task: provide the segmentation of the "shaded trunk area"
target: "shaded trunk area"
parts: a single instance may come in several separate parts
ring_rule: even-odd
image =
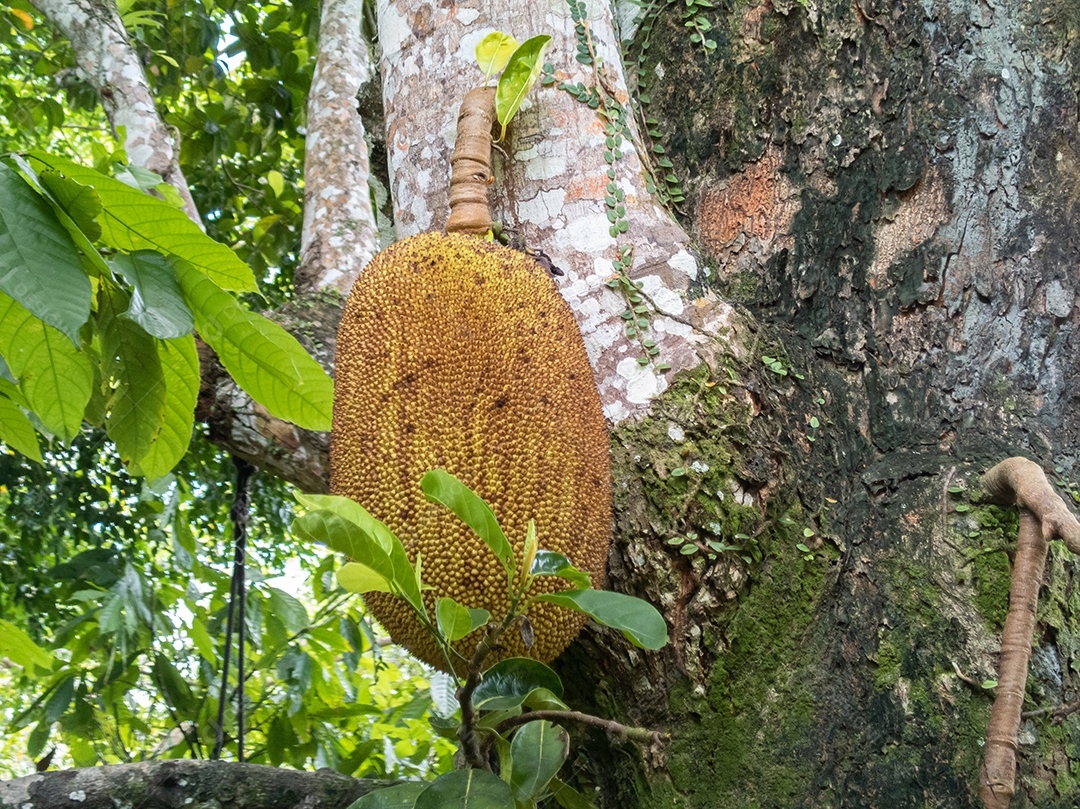
[[[610,575],[612,586],[649,597],[669,616],[675,643],[659,656],[642,656],[602,633],[592,633],[563,664],[568,678],[588,685],[593,708],[673,731],[675,741],[661,756],[602,742],[581,762],[582,780],[596,782],[607,806],[768,807],[975,807],[1018,526],[1015,512],[988,504],[979,488],[980,475],[1006,456],[1036,460],[1071,503],[1078,499],[1077,278],[1079,13],[1062,5],[955,2],[777,1],[705,8],[715,52],[688,41],[682,4],[668,6],[637,30],[632,51],[655,124],[687,199],[678,212],[711,262],[706,285],[747,308],[762,325],[736,360],[682,375],[642,423],[621,426],[614,434],[617,546]],[[1070,711],[1080,672],[1080,604],[1068,554],[1054,544],[1041,591],[1018,757],[1016,806],[1075,806],[1080,718]]]

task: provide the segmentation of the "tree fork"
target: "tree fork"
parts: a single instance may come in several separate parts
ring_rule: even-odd
[[[1013,566],[1008,611],[1002,637],[998,684],[987,731],[984,761],[980,776],[980,797],[986,809],[1007,809],[1015,790],[1017,740],[1031,651],[1031,639],[1035,626],[1038,594],[1050,540],[1061,539],[1074,554],[1080,552],[1080,525],[1037,464],[1024,458],[1014,457],[1000,463],[984,474],[983,484],[995,502],[1021,507],[1018,546]]]

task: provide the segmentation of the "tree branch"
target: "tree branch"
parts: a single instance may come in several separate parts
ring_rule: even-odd
[[[178,162],[179,150],[172,133],[159,116],[144,70],[117,12],[116,4],[107,0],[30,0],[33,4],[72,44],[80,72],[96,90],[115,136],[122,126],[125,132],[124,148],[133,164],[152,170],[177,189],[184,203],[184,210],[192,220],[201,225],[201,220]]]
[[[505,720],[497,726],[497,731],[501,733],[535,720],[548,720],[553,722],[570,721],[597,727],[616,735],[644,744],[662,743],[667,734],[645,728],[627,726],[614,721],[576,711],[548,710],[537,710],[527,712]]]
[[[299,295],[330,287],[347,296],[360,272],[380,248],[368,184],[370,167],[364,128],[356,105],[359,88],[371,77],[371,60],[359,23],[363,10],[363,0],[322,0],[318,46],[319,50],[307,106],[307,131],[305,139],[305,197],[300,266],[295,273],[295,287]]]
[[[179,809],[186,806],[228,805],[232,809],[339,809],[360,797],[391,783],[348,777],[329,769],[307,772],[260,765],[218,761],[169,760],[113,765],[35,774],[0,783],[0,809],[113,809],[118,805],[138,806],[142,809]]]

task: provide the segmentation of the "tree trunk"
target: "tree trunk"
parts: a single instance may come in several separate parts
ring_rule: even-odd
[[[689,43],[681,3],[669,6],[637,32],[632,53],[647,77],[647,94],[688,195],[683,220],[717,265],[717,294],[747,307],[762,324],[724,374],[687,373],[656,402],[647,421],[618,428],[613,438],[619,539],[610,574],[616,585],[654,598],[672,622],[674,643],[662,654],[642,659],[611,636],[594,632],[564,665],[598,706],[633,722],[672,729],[674,740],[665,756],[644,761],[628,746],[600,745],[590,768],[610,806],[777,807],[977,807],[978,780],[1008,599],[1010,554],[1016,545],[1016,515],[983,502],[978,477],[999,460],[1019,453],[1040,463],[1074,501],[1078,429],[1076,349],[1077,77],[1074,21],[1054,7],[981,3],[853,3],[743,2],[707,13],[717,51]],[[1019,776],[1013,806],[1074,806],[1080,796],[1074,770],[1078,657],[1077,590],[1065,550],[1054,544],[1044,582],[1019,745]],[[689,534],[696,545],[712,539],[742,547],[710,560],[701,549],[685,557],[667,540]]]

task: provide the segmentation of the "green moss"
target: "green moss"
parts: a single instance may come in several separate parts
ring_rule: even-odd
[[[815,606],[823,588],[825,564],[820,560],[808,564],[794,548],[800,537],[777,520],[777,527],[764,542],[766,555],[759,578],[740,604],[726,632],[731,645],[714,666],[705,696],[695,698],[686,688],[673,691],[672,708],[678,714],[698,719],[674,741],[669,767],[672,784],[690,806],[749,809],[756,807],[794,805],[805,791],[813,767],[808,748],[810,732],[817,707],[811,673],[814,661],[802,659],[805,635],[811,631]],[[799,513],[787,520],[794,525],[802,524]]]
[[[1008,610],[1008,603],[1011,581],[1009,559],[1004,551],[978,553],[973,560],[975,596],[974,603],[978,611],[986,620],[991,631],[1000,632],[1003,627]]]

